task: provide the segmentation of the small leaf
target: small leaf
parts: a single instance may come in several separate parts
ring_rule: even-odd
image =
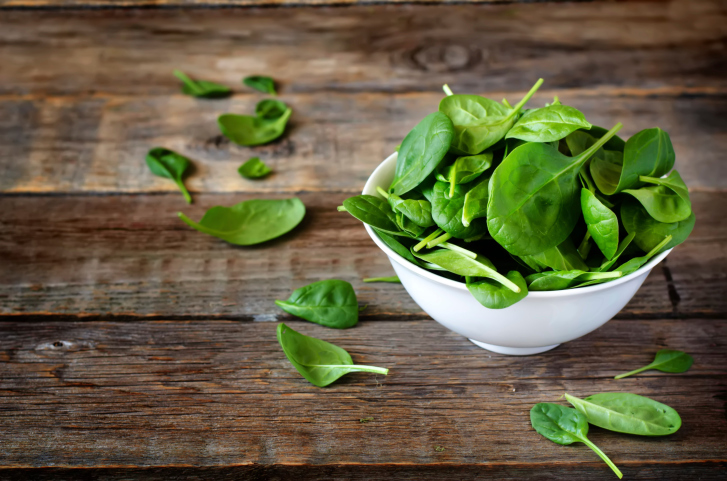
[[[621,375],[615,376],[615,379],[621,379],[645,371],[653,369],[669,373],[682,373],[687,371],[693,364],[693,357],[683,351],[669,350],[660,350],[657,353],[653,362],[641,368]]]
[[[288,313],[312,322],[328,327],[340,329],[348,328],[357,324],[359,310],[355,292],[350,283],[340,280],[332,279],[315,282],[295,290],[287,301],[275,300],[276,305]]]
[[[243,115],[229,114],[224,114],[218,117],[218,124],[221,131],[226,137],[236,144],[244,146],[255,146],[269,143],[281,136],[293,111],[289,108],[279,117],[270,119]]]
[[[192,203],[191,197],[183,182],[183,177],[190,164],[189,159],[171,150],[159,147],[151,149],[147,154],[146,162],[152,173],[158,176],[168,178],[174,181],[182,193],[188,204]]]
[[[507,133],[506,138],[515,138],[531,142],[550,142],[564,138],[571,133],[579,129],[590,129],[591,125],[580,111],[572,107],[554,103],[543,108],[530,110],[521,117]]]
[[[220,98],[228,96],[231,92],[230,88],[220,84],[201,80],[195,81],[179,70],[175,70],[173,73],[177,78],[183,82],[182,92],[187,95],[202,98]]]
[[[511,271],[506,274],[506,278],[519,287],[520,292],[515,292],[501,283],[491,279],[466,277],[466,285],[469,291],[477,301],[485,307],[491,309],[502,309],[510,306],[518,302],[526,297],[528,293],[527,285],[521,274],[517,271]]]
[[[263,177],[267,175],[273,171],[257,157],[253,157],[239,167],[238,171],[241,176],[250,179],[255,179]]]
[[[283,116],[288,108],[286,104],[280,100],[266,99],[257,103],[255,113],[257,117],[267,119],[277,119]]]
[[[269,77],[265,76],[248,76],[243,79],[243,83],[247,86],[251,88],[260,92],[270,94],[275,96],[277,93],[275,89],[275,84],[273,79]]]

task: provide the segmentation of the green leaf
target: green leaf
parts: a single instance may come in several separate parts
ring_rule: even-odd
[[[578,286],[582,283],[599,280],[608,280],[621,277],[621,272],[587,272],[579,270],[571,270],[569,271],[549,271],[530,275],[525,279],[528,283],[529,290],[534,291],[547,291],[562,290]]]
[[[423,198],[422,194],[416,191],[412,191],[407,195],[411,197],[404,199],[394,194],[387,194],[383,189],[377,188],[380,194],[387,199],[394,212],[400,213],[408,218],[415,224],[424,228],[434,226],[435,224],[432,218],[431,207],[431,203],[427,200]]]
[[[295,290],[287,301],[275,300],[276,305],[288,313],[312,322],[328,327],[342,329],[352,327],[357,324],[359,310],[356,296],[353,287],[346,281],[332,279],[315,282]]]
[[[231,92],[230,88],[216,83],[205,81],[195,81],[179,70],[175,70],[173,73],[177,78],[183,82],[182,91],[184,94],[200,98],[219,98],[228,96]]]
[[[434,171],[447,152],[451,143],[454,132],[452,123],[448,117],[438,111],[425,117],[404,139],[398,154],[395,175],[391,185],[389,191],[400,196],[415,188]]]
[[[251,88],[260,92],[269,94],[274,96],[278,94],[275,89],[275,84],[273,79],[269,77],[265,76],[248,76],[243,79],[243,84]]]
[[[280,100],[266,99],[257,103],[255,110],[255,113],[257,117],[265,119],[277,119],[285,115],[288,108],[286,104]]]
[[[146,156],[146,162],[152,173],[158,176],[173,180],[179,188],[188,204],[192,203],[191,197],[183,182],[184,175],[190,164],[189,159],[171,150],[159,147],[150,150]]]
[[[565,397],[578,411],[585,415],[589,423],[607,430],[629,434],[645,436],[662,436],[672,434],[678,430],[683,422],[677,412],[672,408],[649,398],[629,393],[604,393],[588,396],[583,400],[565,393]]]
[[[289,107],[280,117],[271,119],[251,116],[231,114],[223,114],[218,119],[218,124],[222,133],[233,142],[239,145],[246,146],[253,146],[266,144],[276,139],[282,135],[289,119],[293,111]]]
[[[464,207],[466,194],[478,184],[472,183],[460,185],[456,185],[454,195],[449,196],[450,185],[443,182],[437,181],[434,185],[431,202],[432,208],[432,217],[435,223],[446,232],[454,237],[462,239],[467,239],[479,236],[487,233],[487,225],[484,219],[481,220],[473,219],[467,227],[464,226],[463,221]]]
[[[344,200],[343,205],[348,212],[354,217],[363,222],[377,229],[385,232],[391,235],[397,235],[410,236],[401,231],[397,223],[395,214],[386,200],[370,195],[360,195]]]
[[[412,255],[410,248],[405,246],[396,238],[378,229],[374,229],[381,240],[396,253],[408,261],[417,266],[423,267],[419,261]]]
[[[238,168],[238,173],[243,177],[250,179],[255,179],[263,177],[267,175],[273,171],[257,157],[253,157],[247,161]]]
[[[618,260],[623,253],[633,240],[636,235],[632,233],[623,239],[619,245],[618,249],[614,256],[609,260],[605,260],[602,265],[596,270],[600,272],[605,272],[609,270]]]
[[[588,231],[598,247],[607,259],[611,259],[615,254],[618,249],[619,237],[619,233],[618,220],[616,214],[607,207],[590,191],[585,188],[581,190],[581,207]]]
[[[669,135],[659,128],[645,129],[629,138],[625,145],[622,161],[620,166],[617,158],[607,158],[596,155],[590,165],[591,173],[600,191],[607,195],[613,195],[624,190],[642,186],[643,182],[639,180],[639,176],[660,177],[670,171],[674,164],[675,156]]]
[[[570,238],[566,238],[563,242],[556,246],[534,255],[528,256],[521,256],[520,258],[529,265],[541,266],[548,267],[556,271],[561,270],[561,271],[576,270],[588,271],[589,267],[583,260],[577,251]]]
[[[520,291],[517,293],[495,280],[486,278],[481,279],[466,277],[466,284],[469,291],[477,301],[485,307],[492,309],[503,309],[512,305],[527,297],[528,289],[525,280],[519,272],[513,270],[506,273],[506,278],[519,287]]]
[[[653,362],[643,367],[630,372],[615,376],[615,379],[620,379],[652,369],[670,373],[682,373],[687,371],[692,365],[694,360],[692,356],[683,351],[669,350],[659,350],[657,353]]]
[[[625,229],[629,234],[635,233],[634,242],[639,248],[646,252],[650,251],[668,235],[672,235],[672,240],[665,249],[669,249],[683,242],[690,235],[695,223],[695,217],[693,211],[687,219],[673,223],[663,223],[659,222],[649,215],[645,208],[638,202],[633,199],[625,199],[621,206],[621,219]]]
[[[389,369],[363,365],[355,365],[347,351],[335,345],[319,339],[303,335],[282,323],[277,326],[277,339],[289,361],[302,376],[317,387],[325,387],[346,374],[354,372],[368,372],[387,375]]]
[[[387,283],[401,283],[400,279],[396,276],[390,276],[388,277],[363,278],[363,282],[366,283],[382,282]]]
[[[487,216],[487,204],[489,197],[489,186],[491,177],[483,177],[475,182],[467,191],[465,195],[462,213],[462,226],[469,227],[473,220]]]
[[[579,129],[590,129],[591,125],[580,111],[574,108],[560,104],[554,104],[543,108],[530,110],[521,117],[506,134],[505,138],[515,138],[531,142],[549,142],[561,139]]]
[[[461,252],[445,248],[443,249],[437,249],[427,252],[414,252],[413,255],[428,262],[439,266],[448,270],[448,271],[461,276],[478,277],[483,277],[493,279],[504,285],[513,292],[520,293],[521,289],[516,283],[499,273],[490,260],[483,256],[479,255],[474,259],[467,255]]]
[[[644,256],[632,258],[620,266],[618,269],[624,276],[634,272],[640,268],[649,261],[652,257],[668,248],[667,246],[672,240],[672,236],[670,235],[666,237],[650,251]]]
[[[522,108],[543,83],[543,79],[539,79],[533,87],[519,103],[511,109],[504,105],[489,99],[475,95],[455,95],[447,96],[440,102],[439,111],[447,115],[452,121],[454,128],[454,136],[451,147],[452,152],[462,154],[477,155],[502,140],[515,122]]]
[[[491,237],[512,254],[522,256],[537,254],[561,243],[568,237],[577,222],[580,212],[578,173],[587,160],[613,135],[622,127],[619,123],[587,150],[574,157],[565,156],[549,145],[540,143],[528,143],[517,148],[496,168],[492,178],[487,214],[487,224]]]
[[[585,415],[575,409],[551,403],[540,403],[533,406],[530,412],[531,426],[540,434],[546,438],[560,445],[569,445],[575,442],[582,442],[594,451],[614,471],[620,480],[623,476],[620,471],[606,455],[587,438],[588,430],[588,423]]]
[[[474,180],[492,166],[493,155],[491,151],[479,155],[458,157],[452,164],[443,167],[441,163],[437,170],[437,180],[450,184],[450,197],[454,195],[454,191],[457,184],[465,184]]]
[[[646,210],[655,220],[665,223],[673,223],[687,219],[691,213],[691,204],[687,187],[675,169],[668,178],[664,179],[641,176],[639,181],[657,184],[639,189],[626,189],[621,192],[634,196],[643,206]]]
[[[305,214],[305,205],[297,198],[276,200],[266,200],[258,199],[245,201],[230,207],[215,206],[209,209],[198,224],[180,212],[179,217],[190,226],[199,231],[219,238],[233,244],[244,246],[258,244],[278,237],[292,230],[301,222]]]

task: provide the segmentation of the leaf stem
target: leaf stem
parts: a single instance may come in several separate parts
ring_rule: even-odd
[[[473,252],[451,243],[447,242],[442,242],[439,246],[446,249],[460,253],[472,259],[477,259],[477,254]]]
[[[427,248],[430,249],[437,246],[442,243],[447,241],[453,236],[450,234],[445,232],[445,233],[438,237],[430,241],[426,244]]]
[[[345,206],[341,205],[339,206],[337,206],[337,211],[342,212],[348,212]]]
[[[174,70],[172,74],[176,77],[197,94],[203,93],[203,89],[200,88],[195,81],[194,81],[184,73],[179,70]]]
[[[192,204],[192,200],[191,196],[183,182],[180,180],[175,180],[175,182],[179,188],[188,204]]]
[[[387,277],[383,277],[365,278],[363,280],[364,283],[380,282],[397,283],[401,283],[400,279],[396,276],[391,276]]]
[[[502,101],[503,105],[504,105],[509,108],[512,109],[512,107],[508,100],[505,98],[503,98]]]
[[[508,116],[509,117],[517,114],[528,101],[535,93],[540,87],[544,81],[541,77],[530,90],[526,95],[519,103],[515,105],[512,111]]]
[[[574,161],[574,164],[579,166],[579,168],[594,154],[614,136],[623,126],[620,122],[619,122],[590,147],[582,153],[577,156],[578,160]]]
[[[446,95],[448,96],[452,96],[453,94],[452,89],[451,91],[450,87],[446,84],[443,85],[443,90]]]
[[[591,247],[590,241],[591,237],[590,231],[586,231],[585,235],[577,250],[580,256],[584,260],[586,260]]]
[[[389,196],[389,195],[385,190],[380,187],[377,186],[376,190],[384,199],[388,200]]]
[[[615,376],[614,379],[621,379],[630,376],[649,370],[653,368],[654,363],[651,363],[651,364],[635,370]]]
[[[613,462],[609,459],[607,455],[600,450],[596,445],[591,442],[587,438],[583,438],[579,437],[580,440],[590,448],[612,469],[619,479],[623,479],[623,475]]]
[[[428,242],[434,239],[438,236],[443,232],[443,230],[438,228],[428,236],[426,237],[412,248],[416,252],[418,252],[427,245]]]

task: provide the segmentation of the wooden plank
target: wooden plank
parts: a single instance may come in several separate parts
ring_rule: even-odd
[[[549,89],[614,87],[724,93],[727,64],[721,48],[727,16],[719,0],[668,3],[640,2],[497,5],[390,6],[382,5],[345,8],[184,10],[0,11],[0,55],[4,61],[0,74],[0,94],[42,95],[135,94],[166,94],[179,91],[178,81],[170,74],[175,69],[238,87],[244,75],[268,73],[281,83],[282,92],[441,91],[442,83],[449,83],[457,92],[526,91],[539,76],[545,78]]]
[[[0,8],[46,8],[50,7],[59,8],[87,8],[91,7],[114,8],[165,7],[185,7],[189,8],[210,7],[236,7],[283,6],[288,7],[295,6],[362,5],[388,3],[394,4],[403,3],[429,4],[468,3],[497,3],[501,0],[387,0],[383,1],[377,0],[0,0]],[[565,0],[546,0],[552,3],[559,3]],[[522,2],[526,3],[532,0],[516,0],[512,3]],[[571,0],[577,2],[592,1],[590,0]]]
[[[290,234],[267,244],[249,248],[236,247],[187,227],[174,215],[180,210],[197,220],[212,205],[230,205],[252,197],[248,195],[198,195],[196,204],[188,208],[180,195],[134,196],[0,196],[0,313],[28,317],[42,315],[152,317],[276,320],[289,318],[273,304],[273,300],[287,298],[293,289],[320,279],[341,278],[354,284],[360,303],[370,305],[362,314],[365,318],[390,319],[421,317],[423,313],[398,284],[362,284],[361,278],[393,274],[387,258],[373,243],[357,220],[335,209],[347,194],[311,193],[299,195],[308,208],[305,222]],[[674,250],[668,260],[668,270],[656,268],[636,296],[618,316],[624,318],[678,316],[724,317],[727,313],[725,253],[727,232],[722,219],[727,193],[693,193],[693,203],[698,225],[688,242]]]
[[[294,109],[291,125],[284,137],[269,145],[251,148],[235,146],[221,136],[215,118],[225,112],[252,112],[259,97],[248,95],[220,101],[201,101],[180,95],[140,97],[64,97],[0,100],[0,191],[17,193],[56,192],[177,192],[173,182],[153,175],[143,161],[149,148],[159,145],[177,150],[194,160],[196,170],[186,181],[192,192],[277,192],[322,191],[359,192],[375,167],[392,152],[410,129],[437,106],[443,95],[436,93],[391,94],[387,93],[338,94],[296,94],[283,97]],[[720,153],[727,151],[727,96],[693,97],[689,96],[623,97],[617,92],[595,94],[576,90],[564,92],[549,90],[535,97],[535,105],[552,100],[552,94],[581,109],[592,123],[609,127],[621,120],[625,137],[645,128],[659,126],[669,132],[678,156],[677,167],[691,189],[727,189],[727,166]],[[238,166],[252,156],[260,156],[276,172],[262,181],[243,180],[237,173]],[[506,92],[488,92],[493,98],[502,98]]]
[[[727,360],[724,355],[727,327],[723,319],[646,321],[612,321],[590,335],[538,356],[515,357],[490,354],[432,321],[398,322],[364,322],[349,330],[332,330],[304,322],[291,321],[292,328],[333,342],[349,350],[356,362],[390,367],[390,376],[350,375],[324,390],[310,385],[293,370],[276,343],[274,324],[226,322],[0,322],[0,408],[1,476],[13,477],[8,468],[56,467],[77,469],[143,467],[239,467],[242,473],[291,473],[309,480],[311,472],[329,479],[370,472],[373,479],[382,479],[389,467],[405,479],[442,473],[444,479],[456,479],[457,466],[481,479],[581,475],[580,479],[613,479],[613,474],[584,446],[561,447],[543,439],[531,429],[527,412],[536,402],[557,402],[564,391],[580,396],[606,391],[632,391],[665,402],[679,411],[684,424],[677,434],[659,439],[628,436],[593,428],[589,437],[620,466],[627,478],[678,479],[686,472],[714,480],[727,459],[724,431]],[[687,349],[697,360],[689,372],[677,375],[652,372],[615,382],[611,376],[648,362],[659,347]],[[363,417],[374,417],[371,423],[359,423]]]

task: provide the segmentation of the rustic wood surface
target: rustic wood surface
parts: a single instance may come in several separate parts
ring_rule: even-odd
[[[0,447],[0,480],[55,479],[331,479],[614,479],[610,470],[584,445],[557,446],[532,431],[527,412],[535,402],[557,402],[564,391],[578,395],[624,390],[649,396],[677,408],[685,424],[669,438],[645,439],[592,428],[591,437],[631,479],[723,479],[727,464],[727,224],[723,221],[727,202],[727,56],[724,49],[727,10],[720,1],[418,6],[263,9],[0,10]],[[697,222],[693,235],[654,270],[628,306],[600,330],[541,355],[522,358],[491,354],[430,320],[397,284],[362,284],[361,278],[392,274],[391,267],[357,221],[334,209],[347,196],[359,192],[370,173],[420,118],[436,108],[445,81],[456,91],[517,99],[540,76],[547,82],[534,101],[541,104],[556,95],[581,109],[592,122],[609,127],[623,121],[625,136],[655,124],[670,132],[677,154],[677,167],[690,186]],[[190,229],[175,216],[180,210],[197,220],[212,205],[228,205],[250,198],[278,198],[296,195],[307,205],[306,220],[290,234],[262,246],[241,249]],[[275,340],[276,320],[349,349],[355,361],[390,367],[390,376],[352,375],[323,390],[310,385],[289,366]],[[214,118],[224,112],[249,112],[263,96],[243,88],[239,79],[253,73],[268,73],[280,82],[281,98],[295,108],[290,128],[282,140],[254,149],[231,146],[218,132]],[[328,277],[351,281],[365,310],[357,328],[338,332],[295,320],[272,304],[299,286]],[[179,150],[194,160],[196,169],[187,180],[196,203],[188,207],[171,183],[149,174],[142,157],[157,144]],[[697,361],[687,374],[650,373],[616,382],[611,377],[649,362],[657,349],[686,349]],[[235,87],[232,98],[212,101],[185,98],[170,73],[174,68]],[[271,177],[256,183],[239,178],[235,168],[257,154],[276,170]],[[63,6],[52,0],[0,0],[0,6]],[[93,6],[92,0],[64,4]]]

